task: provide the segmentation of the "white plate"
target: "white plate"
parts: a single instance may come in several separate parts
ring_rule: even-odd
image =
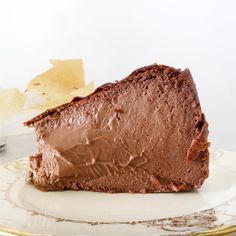
[[[142,194],[113,194],[78,191],[50,192],[42,192],[36,189],[30,184],[25,183],[25,177],[27,165],[27,159],[22,159],[7,163],[0,166],[0,231],[11,233],[15,232],[22,235],[32,234],[61,235],[97,235],[187,235],[191,233],[210,234],[214,235],[229,232],[236,230],[236,153],[219,150],[211,150],[211,155],[210,176],[199,191],[180,193]]]

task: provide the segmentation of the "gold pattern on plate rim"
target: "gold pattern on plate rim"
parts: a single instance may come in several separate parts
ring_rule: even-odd
[[[210,236],[214,235],[218,236],[222,235],[226,235],[231,233],[236,232],[236,225],[232,225],[232,226],[221,227],[217,227],[214,229],[205,231],[198,233],[193,233],[190,235],[197,236]],[[16,230],[12,228],[9,228],[0,226],[0,233],[6,233],[10,235],[19,236],[51,236],[47,234],[41,234],[29,233],[21,231]]]
[[[26,168],[27,160],[25,159],[19,159],[12,162],[4,163],[6,164],[1,165],[8,170],[14,172],[16,176],[15,181],[11,182],[5,190],[5,200],[9,201],[15,207],[23,209],[31,213],[31,215],[38,215],[49,218],[53,219],[57,222],[85,223],[92,225],[107,224],[128,224],[133,225],[140,224],[147,227],[152,227],[162,229],[166,231],[175,232],[179,235],[185,232],[176,231],[171,228],[171,225],[175,227],[188,227],[188,222],[190,218],[189,224],[196,227],[198,226],[208,228],[207,230],[200,232],[192,232],[191,235],[207,236],[214,235],[223,235],[231,233],[236,231],[236,224],[230,225],[231,226],[213,225],[216,220],[215,213],[214,209],[209,209],[202,211],[193,213],[189,215],[182,216],[155,220],[140,221],[130,222],[99,222],[75,221],[68,219],[59,218],[54,216],[46,215],[27,209],[21,207],[16,204],[9,199],[9,193],[16,181],[21,176],[22,172]],[[8,228],[0,225],[0,232],[4,233],[8,233],[8,235],[29,236],[29,235],[40,236],[48,236],[48,234],[37,234],[18,231],[13,228]],[[210,152],[214,154],[211,156],[215,159],[223,156],[223,151],[218,149],[214,149]],[[203,223],[199,225],[197,223],[199,218]],[[195,220],[195,225],[192,221],[191,223],[191,216]],[[169,222],[170,229],[162,226],[168,225]]]
[[[21,231],[16,230],[12,228],[9,228],[0,226],[0,233],[8,234],[5,236],[14,236],[12,235],[17,236],[49,236],[51,235],[45,234],[39,234],[29,233]]]

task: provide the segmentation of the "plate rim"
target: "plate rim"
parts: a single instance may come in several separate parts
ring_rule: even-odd
[[[236,222],[235,224],[227,226],[219,226],[205,231],[194,233],[191,235],[198,236],[203,236],[220,235],[224,235],[236,232]],[[32,233],[24,231],[17,230],[13,228],[5,227],[0,225],[0,233],[8,233],[9,235],[20,236],[51,236],[51,234],[40,234]]]
[[[223,226],[219,226],[213,227],[210,229],[205,230],[197,232],[193,232],[192,235],[206,236],[215,235],[223,235],[236,232],[236,221],[228,225]],[[47,234],[32,233],[27,231],[23,231],[16,229],[15,229],[12,227],[8,227],[1,225],[0,226],[0,233],[7,233],[8,235],[27,236],[31,235],[34,236],[49,236],[54,234]],[[6,165],[8,165],[17,161],[27,161],[27,157],[22,157],[24,158],[18,158],[14,160],[8,161],[1,164],[0,167]],[[224,150],[225,149],[215,149],[216,151],[220,151],[234,153],[236,154],[236,152]]]

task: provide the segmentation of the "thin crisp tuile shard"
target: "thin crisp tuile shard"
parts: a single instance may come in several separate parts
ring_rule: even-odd
[[[34,78],[28,83],[27,87],[24,92],[22,92],[15,88],[0,90],[0,121],[8,123],[9,122],[15,122],[16,116],[21,117],[29,117],[40,113],[45,110],[63,104],[72,100],[76,96],[86,96],[94,91],[94,83],[92,82],[85,84],[84,77],[83,68],[83,64],[81,59],[71,59],[69,60],[50,60],[53,67]]]

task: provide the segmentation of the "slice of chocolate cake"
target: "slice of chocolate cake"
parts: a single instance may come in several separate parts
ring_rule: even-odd
[[[202,112],[194,82],[188,69],[182,71],[167,66],[154,64],[136,70],[126,78],[119,82],[106,84],[87,97],[81,98],[74,98],[71,102],[46,111],[40,115],[26,122],[25,125],[35,128],[38,142],[38,153],[29,158],[30,166],[28,178],[36,187],[42,190],[63,190],[67,189],[109,192],[176,192],[195,189],[199,188],[208,176],[208,161],[209,157],[207,135],[208,137],[208,125]]]

